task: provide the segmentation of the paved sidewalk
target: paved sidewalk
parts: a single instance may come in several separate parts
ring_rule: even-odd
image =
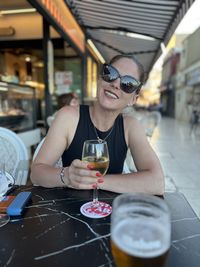
[[[190,128],[189,124],[172,119],[163,117],[160,124],[155,131],[151,140],[151,143],[158,156],[160,160],[165,174],[166,180],[166,191],[179,191],[183,193],[194,210],[198,217],[200,217],[200,133],[193,134],[195,133],[190,134]]]

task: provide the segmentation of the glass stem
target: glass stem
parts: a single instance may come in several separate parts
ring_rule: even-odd
[[[97,204],[98,202],[98,187],[96,187],[93,191],[93,204]]]

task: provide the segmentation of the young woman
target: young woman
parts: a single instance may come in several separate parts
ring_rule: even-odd
[[[46,137],[45,141],[32,166],[31,178],[33,183],[41,186],[48,187],[64,186],[79,189],[93,189],[97,183],[100,189],[121,193],[128,192],[143,192],[160,195],[164,194],[164,179],[162,170],[158,159],[151,147],[146,137],[143,129],[137,120],[127,116],[123,118],[121,114],[123,109],[128,105],[133,105],[136,101],[140,89],[144,80],[144,71],[142,66],[134,57],[125,55],[120,55],[113,58],[110,63],[103,65],[103,69],[98,82],[97,100],[93,106],[87,106],[73,107],[67,106],[58,111],[55,119]],[[81,161],[82,147],[85,140],[99,138],[107,141],[109,150],[110,160],[110,165],[107,173],[104,177],[100,177],[100,173],[94,170],[91,170],[89,164]],[[138,172],[127,174],[122,174],[124,160],[125,160],[127,149],[129,147]],[[53,164],[62,156],[64,168],[55,168]]]

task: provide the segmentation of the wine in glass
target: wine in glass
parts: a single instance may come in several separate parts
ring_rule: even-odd
[[[91,167],[91,169],[100,172],[102,176],[107,172],[109,165],[109,154],[107,145],[107,141],[101,140],[101,142],[97,140],[86,140],[84,143],[83,147],[82,156],[82,160],[88,162]],[[100,218],[108,216],[111,213],[112,209],[110,205],[104,202],[99,201],[98,198],[98,184],[97,186],[93,191],[93,201],[86,203],[82,206],[81,207],[81,213],[86,216],[92,218]]]

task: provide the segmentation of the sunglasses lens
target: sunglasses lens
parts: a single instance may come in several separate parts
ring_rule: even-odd
[[[124,92],[128,93],[132,93],[139,88],[139,86],[138,81],[137,81],[132,77],[127,76],[123,76],[122,78],[121,76],[121,88]]]
[[[104,65],[103,68],[102,75],[102,79],[107,82],[111,82],[115,80],[119,77],[119,74],[116,69],[115,70],[112,66],[108,65]]]
[[[120,77],[120,86],[121,90],[122,90],[126,93],[132,93],[139,88],[140,84],[137,80],[132,77],[127,75],[125,76],[120,76],[118,71],[114,67],[110,65],[104,64],[103,66],[102,75],[102,79],[107,82],[109,83],[113,81],[114,81]]]

